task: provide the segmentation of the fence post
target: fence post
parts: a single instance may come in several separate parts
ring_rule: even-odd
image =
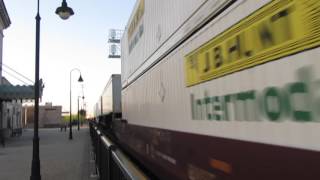
[[[138,168],[134,162],[133,162],[108,138],[106,134],[104,134],[97,124],[92,123],[90,126],[90,133],[94,150],[95,163],[96,169],[95,167],[96,173],[100,180],[125,180],[123,179],[133,180],[137,179],[142,180],[149,180],[149,178]]]

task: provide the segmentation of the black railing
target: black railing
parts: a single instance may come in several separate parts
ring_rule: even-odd
[[[97,125],[93,121],[90,124],[90,132],[95,159],[97,170],[97,174],[100,180],[148,180],[149,178],[129,159],[110,139],[101,132]]]

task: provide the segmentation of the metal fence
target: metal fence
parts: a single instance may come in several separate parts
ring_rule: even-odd
[[[91,137],[97,170],[98,175],[100,180],[149,180],[149,178],[119,149],[116,145],[111,142],[111,140],[100,131],[98,125],[91,121],[90,126],[90,135]]]

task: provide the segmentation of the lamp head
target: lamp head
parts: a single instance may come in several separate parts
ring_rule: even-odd
[[[78,82],[83,82],[83,79],[80,73],[80,76],[78,80]]]
[[[68,7],[66,0],[63,0],[61,7],[58,7],[55,12],[56,14],[60,16],[61,19],[65,20],[69,18],[70,16],[74,15],[74,13],[72,9],[73,8]]]

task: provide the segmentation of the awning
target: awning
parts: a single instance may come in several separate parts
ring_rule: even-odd
[[[26,99],[34,99],[34,86],[25,86],[15,85],[17,86],[2,84],[4,85],[0,85],[0,100],[16,100],[21,99],[19,100]]]

